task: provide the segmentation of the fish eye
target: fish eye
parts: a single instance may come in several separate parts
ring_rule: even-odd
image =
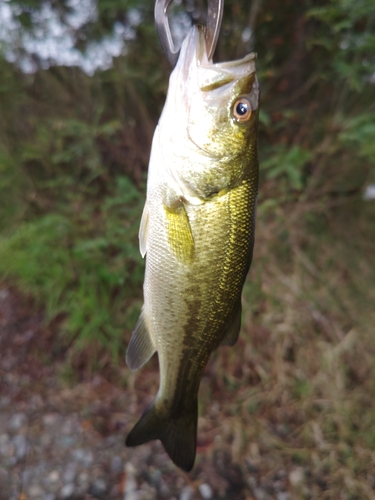
[[[233,116],[236,121],[239,122],[243,123],[249,121],[252,115],[252,107],[251,103],[249,99],[245,97],[241,97],[235,101],[233,108]]]

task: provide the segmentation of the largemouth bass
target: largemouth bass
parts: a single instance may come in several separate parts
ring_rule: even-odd
[[[182,46],[178,62],[171,75],[166,103],[154,135],[150,159],[146,201],[140,228],[140,249],[143,256],[147,253],[144,287],[144,305],[127,350],[127,363],[132,370],[140,368],[157,350],[160,369],[160,387],[154,402],[149,406],[127,437],[126,444],[132,447],[159,438],[175,465],[187,471],[191,470],[195,461],[197,425],[197,395],[202,374],[210,355],[220,344],[233,345],[238,337],[241,324],[241,292],[252,259],[258,179],[257,132],[259,90],[255,72],[255,55],[251,54],[241,60],[216,64],[208,60],[203,30],[194,26]]]

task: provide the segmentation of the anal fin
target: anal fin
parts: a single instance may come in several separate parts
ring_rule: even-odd
[[[142,310],[139,318],[132,335],[126,354],[126,361],[131,370],[137,370],[149,360],[156,350],[151,338],[145,322],[144,311]]]
[[[241,327],[241,320],[242,306],[240,300],[235,313],[231,318],[230,323],[229,321],[227,326],[225,335],[222,341],[221,340],[221,345],[232,346],[237,342]]]

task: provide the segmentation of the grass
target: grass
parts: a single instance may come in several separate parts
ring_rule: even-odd
[[[47,321],[58,314],[66,314],[64,323],[65,343],[73,337],[75,341],[74,346],[77,351],[94,344],[107,347],[114,358],[124,354],[124,330],[132,328],[140,311],[141,299],[141,286],[143,279],[143,262],[137,248],[138,224],[143,204],[141,194],[126,177],[117,177],[117,183],[107,197],[98,202],[85,199],[84,205],[77,200],[61,209],[32,220],[27,220],[0,238],[0,275],[18,285],[24,291],[34,296],[45,307]]]
[[[244,325],[239,344],[232,350],[218,350],[202,384],[217,387],[212,397],[217,401],[227,398],[221,409],[226,435],[223,439],[230,443],[232,454],[242,464],[249,460],[268,473],[286,469],[289,473],[289,485],[295,499],[314,498],[355,500],[375,498],[375,431],[374,395],[375,391],[375,346],[374,341],[375,307],[375,269],[372,264],[375,251],[374,205],[353,197],[339,207],[320,206],[315,212],[312,224],[311,213],[303,203],[277,209],[273,214],[260,205],[254,261],[244,292]],[[202,387],[203,415],[207,415],[211,402],[206,398],[207,388]]]
[[[276,3],[260,9],[256,40],[259,53],[258,72],[262,88],[260,135],[261,182],[254,261],[244,290],[243,329],[237,346],[215,350],[201,384],[199,436],[207,435],[217,452],[226,447],[243,470],[255,464],[263,478],[285,472],[293,500],[314,499],[349,500],[375,499],[374,325],[375,321],[375,203],[360,200],[362,186],[374,182],[375,142],[372,54],[374,43],[371,30],[373,2],[330,1],[316,9],[303,2],[280,9]],[[113,68],[89,77],[76,68],[57,67],[23,76],[13,65],[1,60],[0,118],[0,276],[34,297],[45,309],[47,321],[57,315],[62,319],[56,344],[71,345],[66,367],[61,369],[61,378],[72,385],[78,376],[72,358],[78,356],[86,370],[104,370],[97,356],[104,351],[110,370],[122,359],[142,302],[143,262],[139,254],[137,233],[145,195],[128,179],[140,184],[146,167],[151,136],[163,102],[168,72],[155,55],[155,29],[145,21],[124,60],[116,57]],[[250,2],[233,2],[233,20],[224,50],[230,60],[237,51],[242,3],[246,8],[246,22]],[[155,391],[157,365],[155,359],[138,375],[136,390],[141,402]],[[125,378],[116,382],[134,395],[134,375],[124,368]],[[218,427],[217,443],[212,437]]]
[[[282,171],[264,179],[261,187],[262,199],[259,206],[254,261],[244,289],[243,328],[239,341],[234,348],[219,348],[211,358],[201,384],[200,401],[199,439],[213,443],[206,454],[199,453],[198,460],[214,459],[214,454],[228,448],[233,459],[244,471],[252,464],[263,478],[285,473],[293,500],[309,499],[350,500],[374,499],[375,486],[375,412],[373,404],[375,389],[375,352],[374,335],[375,313],[375,268],[372,261],[375,251],[374,203],[362,201],[358,194],[336,198],[316,185],[306,197],[308,189],[290,194],[285,188],[275,197],[281,178],[287,180],[290,173]],[[86,366],[90,373],[103,368],[97,352],[108,352],[104,357],[107,371],[123,359],[126,346],[140,309],[144,262],[139,255],[137,234],[144,197],[127,177],[118,176],[99,197],[91,193],[92,183],[82,192],[76,189],[41,214],[28,217],[27,210],[22,222],[3,231],[0,241],[0,275],[34,296],[45,309],[47,320],[62,313],[64,317],[56,344],[72,345],[65,368],[61,367],[61,377],[69,385],[78,378],[71,366]],[[144,368],[136,385],[125,378],[122,368],[116,383],[142,398],[151,397],[155,390],[157,363],[153,362]],[[214,429],[220,429],[218,438],[213,440]],[[58,189],[48,185],[41,192]]]
[[[278,181],[272,177],[263,181],[261,189],[264,199],[259,205],[254,260],[244,291],[244,308],[243,328],[239,341],[234,348],[220,348],[212,355],[201,384],[199,439],[212,442],[213,430],[220,428],[219,437],[207,453],[198,455],[198,460],[212,459],[216,450],[229,449],[233,460],[246,470],[249,463],[257,467],[262,477],[286,473],[292,499],[364,500],[374,498],[375,482],[375,412],[373,404],[375,389],[375,346],[374,341],[375,307],[375,268],[372,261],[375,251],[374,202],[363,202],[357,194],[336,199],[324,194],[297,198],[268,196]],[[68,357],[67,367],[77,353],[90,372],[102,369],[96,353],[104,350],[110,353],[112,366],[122,357],[140,308],[144,265],[138,251],[137,233],[144,197],[127,178],[120,176],[105,195],[79,198],[79,191],[65,204],[56,204],[50,213],[28,219],[2,234],[0,241],[0,275],[34,296],[44,306],[47,320],[62,313],[66,315],[55,343],[72,343],[73,350]],[[144,380],[154,384],[139,393],[153,395],[157,364],[153,362],[142,370]],[[74,370],[61,368],[61,377],[68,383],[77,379]],[[118,384],[127,385],[130,392],[139,391],[139,381],[135,386],[119,378]]]

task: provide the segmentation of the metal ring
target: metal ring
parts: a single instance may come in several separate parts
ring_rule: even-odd
[[[155,9],[155,23],[162,46],[168,60],[173,68],[178,60],[179,52],[180,51],[175,49],[170,29],[167,11],[173,0],[156,0]],[[207,27],[206,25],[205,35],[208,60],[212,60],[217,44],[222,21],[224,0],[208,0]]]

